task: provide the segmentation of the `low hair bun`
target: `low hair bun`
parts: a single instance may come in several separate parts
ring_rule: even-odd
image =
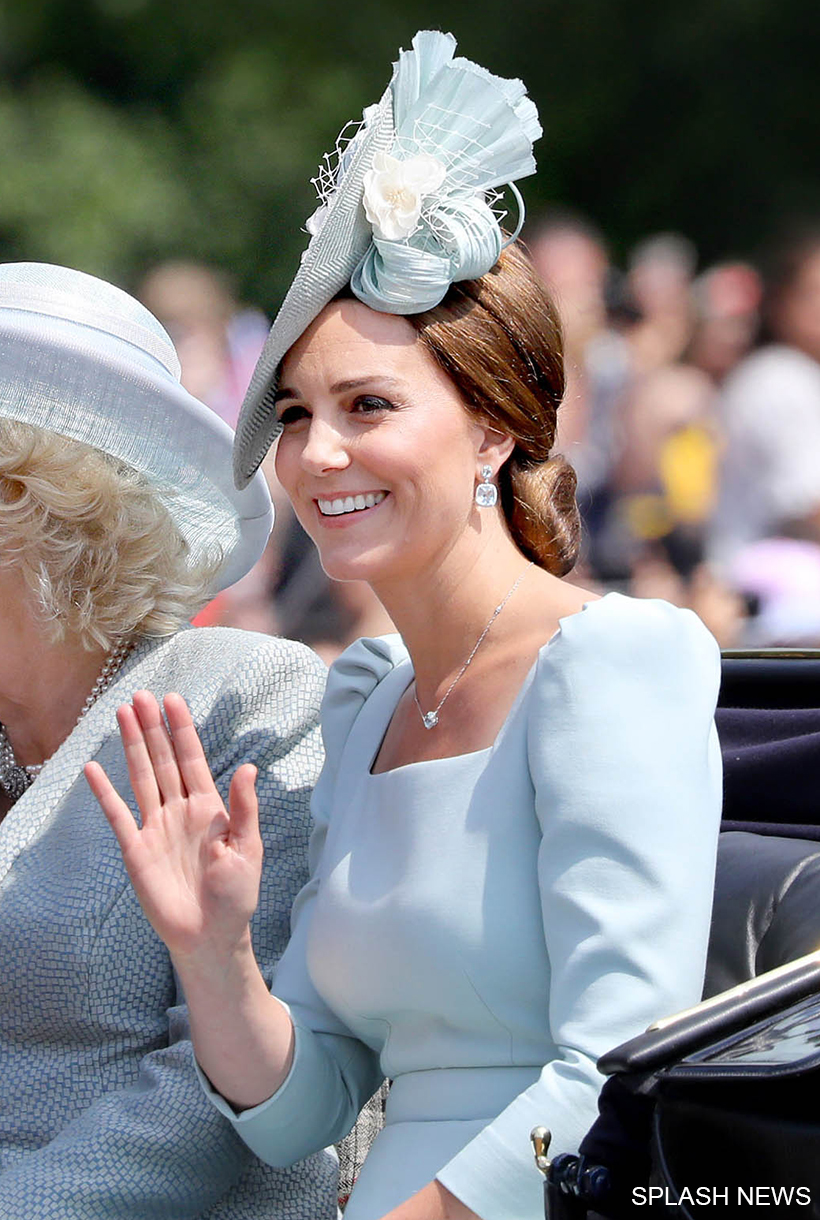
[[[580,544],[581,522],[576,500],[576,472],[562,455],[554,455],[545,461],[535,462],[515,452],[502,470],[502,502],[506,500],[505,513],[513,538],[524,554],[550,573],[560,577],[571,571],[577,559]],[[508,478],[504,480],[503,475],[508,471]]]

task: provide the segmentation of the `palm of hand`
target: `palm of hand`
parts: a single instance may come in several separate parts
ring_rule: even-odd
[[[232,779],[228,812],[215,786],[187,707],[180,696],[170,695],[165,700],[168,729],[154,696],[144,691],[135,693],[133,705],[120,707],[118,717],[131,783],[142,817],[141,829],[97,762],[86,765],[86,777],[118,839],[129,875],[150,923],[175,955],[185,956],[238,945],[247,935],[248,925],[257,902],[262,859],[254,786],[255,770],[251,765],[240,768]]]

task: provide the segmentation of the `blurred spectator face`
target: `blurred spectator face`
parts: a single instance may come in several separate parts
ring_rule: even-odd
[[[225,325],[234,310],[232,295],[223,276],[214,270],[199,264],[179,261],[162,264],[147,274],[140,287],[140,299],[159,317],[174,339],[190,330],[205,326],[212,327]]]
[[[543,230],[530,247],[530,253],[536,268],[556,300],[564,327],[567,347],[576,351],[605,324],[604,286],[608,265],[607,253],[594,238],[580,229],[555,227]]]
[[[235,427],[241,405],[255,365],[268,333],[269,323],[261,311],[238,305],[233,295],[228,278],[221,271],[196,263],[175,261],[158,265],[143,280],[138,295],[166,328],[174,342],[181,364],[183,386],[212,409],[231,426]]]
[[[804,352],[820,362],[820,243],[807,253],[796,275],[789,285],[783,289],[772,313],[772,329],[778,339]]]
[[[667,481],[662,468],[664,452],[671,439],[679,433],[687,434],[691,428],[706,439],[709,432],[714,400],[714,387],[699,369],[678,365],[667,365],[641,378],[623,405],[623,452],[615,478],[618,491],[631,494],[652,490]],[[700,446],[696,444],[695,453],[684,447],[676,451],[676,464],[690,466],[696,471],[703,471],[711,458],[700,453]],[[698,484],[702,484],[705,476],[693,476]],[[701,499],[709,494],[704,490]]]
[[[721,383],[735,366],[750,349],[754,338],[756,324],[753,318],[736,316],[715,316],[704,320],[699,324],[690,349],[690,361],[708,374],[716,384]]]
[[[638,308],[645,317],[688,310],[690,285],[695,263],[695,250],[686,239],[675,234],[663,234],[646,240],[634,250],[630,259],[629,282],[631,291]]]
[[[167,329],[176,347],[182,368],[182,384],[196,397],[208,402],[213,387],[221,380],[227,349],[226,328],[234,306],[226,284],[217,272],[195,263],[171,262],[156,267],[145,278],[139,289],[139,297]]]
[[[697,321],[689,352],[689,362],[706,372],[715,383],[720,383],[751,347],[758,329],[762,286],[758,273],[750,265],[739,263],[715,266],[696,279],[693,290]]]

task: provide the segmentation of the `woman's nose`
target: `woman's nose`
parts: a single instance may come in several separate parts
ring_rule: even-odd
[[[350,463],[344,439],[337,428],[327,421],[314,417],[311,421],[306,442],[302,452],[302,465],[312,473],[321,473],[327,470],[342,470]]]

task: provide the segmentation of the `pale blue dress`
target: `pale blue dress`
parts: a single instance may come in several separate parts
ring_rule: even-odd
[[[276,974],[274,992],[288,1003],[296,1026],[296,1054],[291,1074],[271,1100],[237,1115],[214,1093],[210,1096],[253,1149],[272,1164],[285,1164],[341,1137],[384,1074],[392,1079],[384,1130],[377,1138],[347,1209],[346,1220],[376,1220],[435,1177],[485,1220],[539,1220],[543,1215],[541,1180],[532,1160],[529,1131],[540,1123],[553,1130],[553,1151],[574,1150],[594,1118],[600,1081],[594,1062],[602,1052],[700,997],[707,944],[721,798],[720,754],[712,720],[719,680],[718,646],[694,615],[658,601],[637,601],[612,593],[562,621],[559,633],[541,649],[492,748],[456,757],[413,763],[373,776],[371,768],[398,700],[414,675],[399,637],[358,641],[332,667],[322,710],[327,759],[314,799],[313,878],[295,903],[293,937]]]

